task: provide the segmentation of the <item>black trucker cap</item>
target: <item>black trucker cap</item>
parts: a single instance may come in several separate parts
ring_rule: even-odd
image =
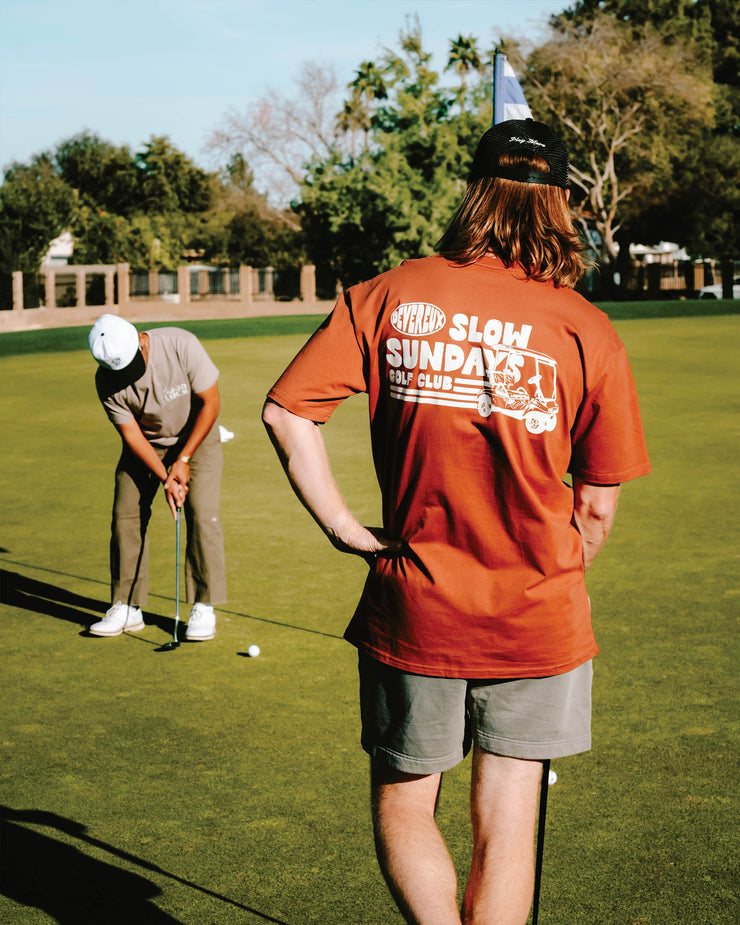
[[[559,135],[543,123],[530,119],[505,121],[495,125],[482,136],[475,154],[470,176],[485,177],[498,177],[528,183],[548,185],[568,188],[569,162],[567,148]],[[501,155],[521,155],[528,158],[537,156],[545,160],[549,166],[549,172],[534,170],[525,165],[513,166],[499,164]]]

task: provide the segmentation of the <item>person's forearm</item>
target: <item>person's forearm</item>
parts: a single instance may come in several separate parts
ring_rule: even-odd
[[[135,419],[117,426],[124,442],[131,452],[139,458],[154,474],[163,483],[167,477],[167,470],[163,462],[153,447],[146,438]]]
[[[620,489],[620,485],[599,486],[586,483],[579,480],[574,480],[574,506],[573,521],[581,536],[583,551],[583,562],[584,570],[588,569],[604,545],[612,528],[616,512]]]
[[[313,422],[295,415],[268,399],[263,409],[262,419],[295,493],[335,547],[343,552],[361,556],[370,564],[379,556],[393,556],[399,554],[403,545],[401,541],[386,537],[379,528],[368,528],[359,523],[349,509],[332,475],[324,441],[319,426]]]
[[[333,478],[323,438],[319,428],[315,423],[292,414],[272,402],[268,402],[263,412],[263,421],[295,493],[320,527],[331,538],[336,537],[342,527],[350,525],[355,520],[348,508]]]

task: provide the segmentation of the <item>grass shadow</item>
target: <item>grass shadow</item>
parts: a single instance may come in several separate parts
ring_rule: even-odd
[[[98,619],[110,607],[109,603],[75,593],[61,587],[34,579],[13,571],[0,569],[0,602],[7,605],[78,624],[83,627],[83,635],[88,636],[87,627]],[[145,616],[147,624],[156,626],[171,634],[174,629],[174,618],[165,617],[146,611]]]
[[[51,584],[30,578],[14,571],[0,569],[0,602],[12,606],[76,623],[84,628],[81,635],[88,636],[87,627],[109,608],[109,603],[83,596]],[[218,612],[227,615],[319,636],[341,640],[341,635],[300,625],[239,612],[218,606]],[[144,610],[146,624],[156,626],[170,635],[174,633],[175,617],[166,617]],[[94,581],[89,578],[64,572],[53,573],[84,581]],[[40,568],[29,563],[16,562],[12,563],[31,568]],[[181,619],[182,636],[180,641],[184,641],[184,624],[188,622]],[[84,610],[94,610],[93,617]],[[40,569],[49,572],[53,570]],[[149,594],[156,597],[162,596]]]
[[[70,844],[28,827],[26,823],[48,825],[68,834],[84,833],[84,827],[52,814],[35,811],[15,811],[3,807],[1,824],[0,855],[3,874],[0,893],[19,904],[41,910],[58,922],[80,925],[128,925],[133,922],[143,925],[175,924],[179,922],[153,904],[152,900],[163,893],[160,888],[141,875],[94,858]]]
[[[75,846],[27,827],[45,826],[132,865],[167,877],[185,886],[251,914],[262,921],[283,925],[287,923],[162,869],[158,866],[88,835],[84,825],[51,812],[40,810],[17,810],[4,806],[0,808],[2,830],[0,853],[3,875],[0,893],[21,904],[41,909],[64,925],[158,925],[180,925],[179,921],[152,904],[151,899],[162,894],[162,890],[140,875],[89,856]]]
[[[88,611],[103,615],[110,605],[104,601],[80,595],[57,586],[36,580],[6,569],[0,569],[0,603],[65,620],[85,627],[95,620]]]

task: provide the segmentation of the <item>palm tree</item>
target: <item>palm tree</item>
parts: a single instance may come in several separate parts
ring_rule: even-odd
[[[464,93],[467,74],[471,71],[481,73],[483,69],[483,64],[477,48],[477,39],[472,35],[466,37],[459,35],[457,40],[452,40],[450,48],[450,56],[445,70],[454,69],[460,77],[461,84],[460,93]]]
[[[344,107],[338,118],[339,127],[343,130],[351,132],[357,130],[364,132],[365,140],[364,145],[367,150],[369,139],[369,133],[372,126],[372,105],[374,101],[387,98],[387,88],[381,70],[372,62],[366,61],[361,63],[356,73],[355,79],[349,84],[352,94],[351,98],[345,102]]]

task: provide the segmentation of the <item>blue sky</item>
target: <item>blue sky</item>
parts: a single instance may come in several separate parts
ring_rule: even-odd
[[[137,149],[153,135],[166,135],[202,167],[214,168],[213,156],[203,150],[206,141],[227,109],[241,110],[271,87],[289,94],[302,64],[309,61],[333,66],[342,84],[350,82],[360,61],[374,59],[383,47],[397,47],[397,37],[411,15],[418,14],[425,46],[437,71],[445,67],[450,40],[460,34],[477,36],[482,48],[490,47],[503,34],[537,41],[549,16],[573,4],[568,0],[0,0],[0,169],[15,160],[22,162],[86,128],[109,141]]]

